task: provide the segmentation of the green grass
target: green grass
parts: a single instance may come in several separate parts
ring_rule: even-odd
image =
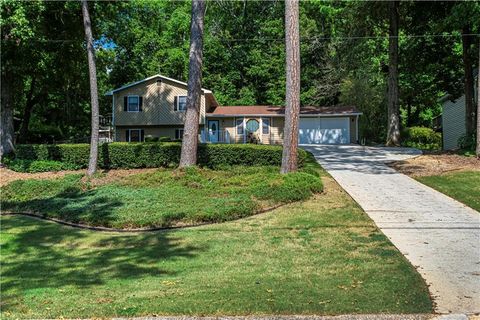
[[[461,171],[463,172],[458,172],[441,175],[421,177],[415,178],[419,181],[453,198],[480,212],[480,171]]]
[[[335,314],[358,313],[432,313],[432,306],[426,285],[415,270],[346,193],[329,176],[322,176],[326,191],[306,201],[292,203],[267,213],[232,222],[166,232],[130,233],[106,233],[80,230],[30,218],[17,216],[2,217],[1,247],[2,251],[1,286],[2,318],[73,318],[158,315],[238,315],[261,314]]]
[[[72,222],[78,222],[90,225],[121,228],[162,227],[183,224],[195,224],[205,222],[222,222],[252,215],[266,208],[309,198],[314,193],[322,191],[322,182],[317,176],[302,171],[281,176],[277,167],[232,167],[228,170],[220,170],[202,169],[193,167],[185,170],[159,169],[153,172],[132,175],[111,181],[108,177],[102,176],[89,180],[78,174],[68,175],[63,178],[51,180],[31,180],[15,181],[2,189],[2,207],[4,211],[19,212],[32,212]]]

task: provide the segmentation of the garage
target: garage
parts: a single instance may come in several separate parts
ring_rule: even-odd
[[[299,144],[346,144],[350,143],[350,126],[349,117],[301,117],[299,125]]]

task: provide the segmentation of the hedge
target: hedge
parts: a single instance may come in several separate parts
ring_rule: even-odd
[[[178,165],[180,158],[181,144],[176,142],[134,143],[126,143],[119,142],[115,143],[101,144],[99,152],[99,167],[104,168],[134,168],[157,167],[174,167]],[[244,165],[248,166],[259,165],[269,165],[280,166],[282,157],[282,147],[269,145],[237,144],[199,144],[198,149],[198,164],[205,167],[216,168],[235,165]],[[89,149],[89,144],[66,144],[50,145],[41,144],[37,145],[16,145],[15,156],[17,160],[47,160],[58,161],[84,168],[88,167]],[[304,164],[307,154],[303,149],[298,150],[299,167]]]
[[[424,127],[410,127],[404,129],[402,133],[402,137],[403,145],[408,147],[412,147],[424,150],[437,150],[441,149],[442,143],[442,139],[441,134],[436,132],[430,128]]]

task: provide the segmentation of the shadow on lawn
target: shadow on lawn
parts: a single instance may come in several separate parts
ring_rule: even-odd
[[[76,223],[82,222],[89,225],[96,226],[111,226],[114,220],[113,213],[115,209],[122,206],[124,203],[117,198],[106,195],[99,195],[96,189],[86,191],[77,186],[69,186],[60,192],[50,197],[21,201],[2,201],[2,208],[4,211],[19,212],[31,212],[66,221]]]
[[[162,268],[163,262],[179,259],[192,258],[205,247],[184,244],[182,239],[172,232],[154,232],[135,234],[102,233],[62,226],[51,222],[41,222],[27,217],[11,216],[2,219],[2,232],[5,239],[2,244],[2,290],[3,310],[7,310],[22,299],[27,292],[51,290],[53,294],[58,294],[57,290],[67,286],[86,288],[113,282],[121,286],[122,280],[150,277],[157,277],[160,281],[162,277],[177,275],[182,269],[169,270]]]

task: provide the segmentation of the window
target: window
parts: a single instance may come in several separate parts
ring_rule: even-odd
[[[243,125],[244,119],[242,118],[237,118],[235,119],[236,131],[237,135],[242,135],[244,134],[244,130]]]
[[[183,138],[184,133],[184,129],[175,129],[175,139],[180,140],[184,139]]]
[[[247,121],[246,126],[246,130],[250,133],[255,133],[259,128],[259,122],[255,119],[251,119]]]
[[[270,125],[271,119],[269,118],[262,118],[262,134],[269,134],[270,132]]]
[[[177,111],[185,111],[186,109],[186,104],[187,96],[178,96],[177,99]]]
[[[143,142],[144,140],[144,130],[142,129],[127,129],[126,132],[126,141],[129,142]]]
[[[130,112],[139,112],[140,110],[139,96],[128,96],[128,106],[127,111]]]

